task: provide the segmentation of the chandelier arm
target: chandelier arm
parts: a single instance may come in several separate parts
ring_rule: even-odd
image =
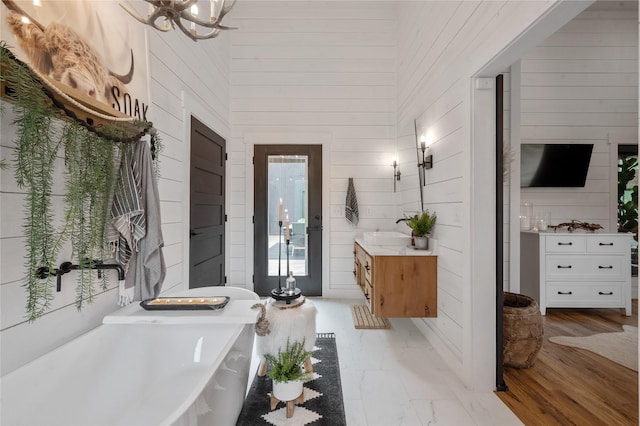
[[[220,31],[219,29],[214,29],[210,32],[205,34],[191,34],[190,37],[191,37],[195,40],[201,40],[213,38],[217,37],[219,35]]]
[[[232,9],[237,1],[238,0],[232,0],[229,6],[226,5],[224,0],[222,0],[222,7],[217,22],[220,22]]]
[[[184,0],[179,3],[175,1],[171,2],[172,3],[169,7],[168,5],[167,7],[174,10],[179,14],[181,15],[186,12],[189,13],[191,12],[187,11],[195,4],[196,4],[198,0]],[[158,1],[158,3],[163,3],[160,1]]]
[[[185,34],[191,38],[195,40],[194,35],[190,30],[185,27],[180,19],[177,19],[174,21],[177,27]]]
[[[193,16],[190,12],[183,12],[180,16],[180,18],[185,20],[196,24],[203,27],[210,28],[216,28],[216,26],[219,21],[214,21],[213,23],[209,21],[202,20],[197,17]]]
[[[236,30],[239,28],[237,27],[231,27],[217,24],[213,27],[220,30]]]

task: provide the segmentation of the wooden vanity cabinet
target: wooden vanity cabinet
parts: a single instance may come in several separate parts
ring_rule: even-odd
[[[356,241],[354,252],[354,271],[357,283],[360,287],[368,301],[370,311],[374,316],[383,318],[402,317],[437,317],[437,257],[432,255],[428,256],[422,255],[371,255]]]

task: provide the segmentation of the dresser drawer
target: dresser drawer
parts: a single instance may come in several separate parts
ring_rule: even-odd
[[[624,272],[629,272],[622,266],[626,264],[626,260],[621,256],[587,256],[551,255],[546,257],[546,280],[580,278],[591,281],[618,279],[622,279]]]
[[[580,282],[558,282],[547,285],[547,307],[619,307],[624,304],[625,296],[623,284],[611,283],[587,284]]]
[[[607,236],[591,236],[587,241],[587,253],[608,254],[626,254],[630,253],[629,239],[625,237]]]
[[[584,253],[586,250],[586,244],[585,237],[580,235],[550,235],[546,237],[545,249],[547,253]]]

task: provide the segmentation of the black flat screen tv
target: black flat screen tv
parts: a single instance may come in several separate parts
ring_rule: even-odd
[[[521,144],[521,187],[584,187],[588,171],[593,148],[593,144]]]

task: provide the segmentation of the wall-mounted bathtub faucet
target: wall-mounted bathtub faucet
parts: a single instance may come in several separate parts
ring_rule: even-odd
[[[71,262],[62,262],[58,268],[52,271],[46,267],[39,267],[35,274],[41,279],[44,279],[55,274],[56,278],[56,291],[61,292],[61,276],[73,270],[86,269],[94,269],[100,271],[102,270],[113,269],[118,272],[118,280],[121,281],[125,279],[125,273],[123,267],[118,264],[105,264],[100,261],[85,259],[82,265],[76,265]]]

